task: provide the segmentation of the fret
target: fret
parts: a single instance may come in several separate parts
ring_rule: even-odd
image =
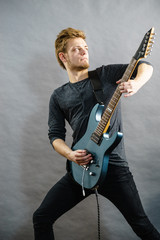
[[[96,136],[98,135],[94,133],[93,135],[92,133],[92,136],[93,140],[98,141],[99,140],[99,136]]]
[[[112,103],[112,105],[116,105],[114,104],[116,103],[113,96],[112,99],[111,98],[110,103]]]
[[[100,137],[102,132],[103,132],[103,128],[97,128],[96,132]]]
[[[108,122],[108,118],[106,118],[102,120],[101,125],[101,126],[98,127],[103,131],[105,127],[106,123],[107,120]]]
[[[100,145],[102,139],[101,136],[97,135],[94,131],[91,137],[91,141],[92,139],[96,144]]]
[[[114,98],[110,100],[116,102],[117,99],[118,101],[118,98],[114,96],[112,97]],[[114,99],[115,99],[115,100],[114,101]]]
[[[101,134],[102,126],[99,126],[96,130],[96,131],[98,135]]]
[[[107,123],[108,119],[103,119],[102,123],[101,121],[101,126],[103,127],[99,128],[97,129],[100,129],[101,133],[102,134],[106,126],[106,121]]]
[[[130,74],[131,72],[130,68],[129,70],[128,68],[126,71],[127,74]]]
[[[112,101],[110,101],[109,106],[111,105],[112,108],[114,108],[115,104],[112,103]]]
[[[117,100],[118,102],[121,94],[115,92],[115,93]]]
[[[110,108],[114,109],[116,103],[114,101],[114,103],[110,101],[108,105],[109,105]]]
[[[111,104],[115,105],[117,98],[115,98],[114,94],[110,101]]]
[[[108,106],[107,109],[110,113],[112,112],[112,108],[111,110]]]
[[[127,80],[129,75],[130,74],[126,73],[122,76],[125,78],[125,76]]]
[[[105,115],[101,118],[103,119],[103,117],[109,118],[110,117],[110,113],[107,108],[106,109],[103,115]]]
[[[102,118],[103,119],[104,118],[109,119],[110,117],[110,112],[109,114],[107,110],[106,110]]]
[[[105,121],[103,121],[102,120],[101,125],[98,125],[97,130],[104,132],[103,131],[104,127],[105,129]]]

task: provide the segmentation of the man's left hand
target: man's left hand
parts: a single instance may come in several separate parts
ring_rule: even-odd
[[[126,82],[122,82],[121,84],[121,80],[120,80],[115,83],[119,84],[119,89],[121,93],[128,93],[124,95],[124,97],[128,97],[133,95],[140,89],[140,85],[137,81],[133,80],[129,80]]]

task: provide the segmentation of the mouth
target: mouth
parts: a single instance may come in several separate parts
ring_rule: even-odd
[[[83,61],[87,60],[88,62],[88,58],[84,58],[80,60]]]

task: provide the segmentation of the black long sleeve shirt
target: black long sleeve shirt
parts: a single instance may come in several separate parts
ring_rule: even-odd
[[[65,141],[66,131],[65,124],[65,120],[67,120],[71,127],[73,131],[73,144],[75,144],[84,134],[86,130],[89,117],[91,111],[94,106],[97,102],[93,92],[93,90],[90,79],[88,78],[81,81],[74,83],[69,82],[60,87],[55,90],[51,96],[50,100],[49,109],[49,118],[48,123],[49,127],[49,131],[48,135],[51,143],[52,144],[55,139],[59,138]],[[115,64],[111,65],[103,66],[96,69],[99,76],[101,82],[105,100],[105,104],[107,104],[111,98],[117,86],[116,81],[122,78],[123,74],[128,66],[127,64]],[[116,148],[111,152],[110,157],[110,163],[117,165],[126,166],[127,164],[124,147],[124,142],[123,137],[122,139]],[[109,131],[110,137],[114,132],[118,131],[122,132],[121,107],[119,102],[112,116],[110,123]],[[135,77],[136,75],[137,67],[132,76]]]

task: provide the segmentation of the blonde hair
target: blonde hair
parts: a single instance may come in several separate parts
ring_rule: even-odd
[[[66,53],[66,46],[69,39],[77,38],[81,38],[85,40],[86,38],[85,33],[83,31],[76,29],[70,28],[68,28],[63,30],[57,35],[57,39],[55,41],[55,52],[57,60],[61,67],[65,69],[65,67],[63,63],[59,57],[59,53],[62,52]]]

